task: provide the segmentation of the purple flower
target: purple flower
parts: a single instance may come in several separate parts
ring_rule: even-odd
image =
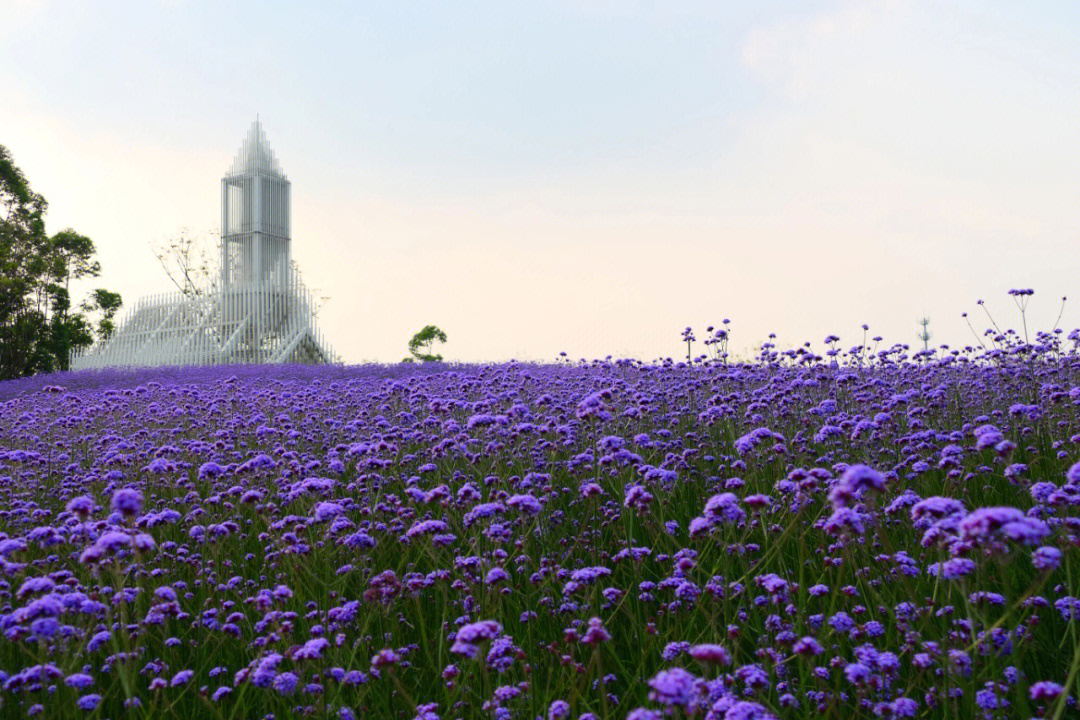
[[[855,627],[855,622],[846,612],[840,611],[829,618],[828,622],[831,627],[838,632],[845,632]]]
[[[857,493],[867,489],[877,492],[884,492],[886,488],[885,478],[881,473],[866,465],[856,464],[848,467],[841,476],[840,484]]]
[[[500,673],[505,672],[511,668],[521,649],[513,643],[513,639],[508,636],[503,636],[492,641],[487,655],[485,661],[488,667]]]
[[[559,699],[552,702],[548,711],[548,720],[562,720],[570,715],[570,707],[568,703],[563,700]]]
[[[1036,518],[1027,516],[1017,521],[1005,523],[1001,528],[1000,533],[1010,540],[1027,545],[1034,545],[1046,539],[1050,534],[1050,528],[1045,522]]]
[[[308,641],[292,655],[294,659],[318,659],[322,657],[321,652],[330,646],[330,641],[324,638],[315,638]]]
[[[392,648],[383,648],[374,655],[371,660],[371,667],[374,669],[380,669],[384,667],[391,667],[397,664],[401,661],[401,657]]]
[[[345,512],[343,506],[337,503],[329,502],[318,502],[314,509],[313,516],[317,522],[325,522]]]
[[[689,709],[699,695],[700,680],[692,674],[681,668],[676,667],[669,670],[662,670],[647,682],[651,690],[649,696],[650,700],[666,705],[679,706]]]
[[[194,674],[193,670],[188,669],[177,672],[170,681],[170,687],[176,687],[185,684],[193,678]]]
[[[119,531],[108,531],[98,538],[95,544],[105,552],[113,552],[128,547],[132,544],[132,538],[129,534]]]
[[[156,545],[156,543],[150,535],[145,533],[136,533],[131,539],[133,548],[138,551],[143,552],[147,552],[153,549]]]
[[[84,518],[89,516],[93,511],[96,505],[93,499],[87,495],[80,495],[70,500],[66,506],[66,510]]]
[[[1043,680],[1032,684],[1029,688],[1029,697],[1035,701],[1049,701],[1058,697],[1063,692],[1064,687],[1056,682]]]
[[[76,702],[78,708],[85,711],[91,711],[97,708],[102,699],[102,696],[98,694],[89,694],[80,697]]]
[[[49,578],[45,577],[32,577],[23,581],[15,596],[21,600],[30,594],[42,593],[52,591],[56,586],[55,582]]]
[[[688,652],[693,659],[704,664],[726,666],[731,664],[732,660],[730,654],[723,646],[715,644],[701,644],[690,647]]]
[[[986,689],[976,692],[976,703],[982,710],[993,710],[998,706],[999,702],[997,697],[993,691]]]
[[[965,508],[963,503],[956,499],[934,496],[917,502],[911,509],[911,519],[916,522],[925,517],[939,518],[951,515],[965,513]]]
[[[838,507],[823,524],[824,530],[830,534],[835,535],[849,534],[862,535],[865,531],[865,516],[848,507]]]
[[[1067,482],[1071,485],[1080,485],[1080,461],[1070,466],[1065,475]]]
[[[201,480],[212,479],[221,475],[225,472],[225,468],[215,462],[206,462],[201,465],[198,470],[198,478]]]
[[[805,636],[793,643],[792,650],[795,654],[811,657],[819,655],[824,652],[824,649],[816,639],[811,636]]]
[[[580,489],[581,495],[584,497],[591,497],[598,496],[603,494],[603,488],[599,485],[593,482],[583,483]]]
[[[1051,571],[1055,569],[1060,565],[1062,557],[1061,551],[1054,547],[1047,546],[1043,546],[1032,552],[1032,562],[1036,569],[1043,571]]]
[[[406,531],[405,536],[411,538],[427,534],[434,534],[443,532],[447,530],[448,526],[445,522],[438,520],[424,520],[416,522]]]
[[[540,502],[533,496],[529,494],[515,494],[506,500],[506,506],[517,509],[525,514],[534,515],[539,514],[542,509]]]
[[[110,631],[106,630],[101,630],[93,635],[87,645],[87,650],[91,652],[95,652],[112,639],[112,635]]]
[[[1004,437],[998,428],[992,425],[983,425],[976,428],[974,432],[976,439],[976,446],[978,450],[985,450],[993,447],[1004,440]]]
[[[155,597],[156,597],[167,602],[176,602],[178,598],[174,589],[168,586],[161,586],[156,588],[154,592]]]
[[[286,696],[292,694],[295,690],[299,682],[299,677],[295,674],[291,672],[284,672],[274,677],[273,684],[273,688],[281,695]]]
[[[776,716],[761,704],[749,701],[738,701],[728,707],[723,716],[723,720],[776,720]]]
[[[113,495],[111,502],[111,506],[113,510],[129,517],[139,513],[143,505],[143,497],[141,493],[133,489],[126,488],[116,491]]]
[[[744,511],[738,507],[739,503],[738,499],[733,493],[725,492],[710,497],[706,502],[703,512],[704,517],[710,521],[724,523],[738,523],[744,520],[746,516]]]
[[[450,647],[450,652],[470,658],[475,658],[479,652],[478,645],[485,641],[492,640],[499,636],[502,631],[501,625],[495,621],[487,620],[465,625],[456,632],[454,644]]]
[[[653,710],[641,707],[639,707],[630,711],[626,716],[626,720],[662,720],[663,717],[660,713]]]
[[[889,704],[889,709],[895,717],[904,718],[911,718],[915,717],[918,707],[918,702],[909,698],[899,698]]]
[[[604,627],[599,617],[592,617],[588,622],[587,630],[581,639],[581,643],[588,645],[595,646],[611,639],[610,635]]]
[[[771,502],[769,496],[762,494],[753,494],[744,498],[743,502],[752,508],[757,509],[768,507]]]
[[[1020,521],[1025,517],[1023,512],[1015,508],[1009,507],[988,507],[976,509],[960,521],[959,529],[962,536],[971,539],[978,539],[989,535],[1007,523]]]
[[[69,687],[81,690],[91,687],[94,682],[92,677],[85,673],[76,673],[70,675],[65,678],[64,683]]]
[[[493,567],[486,575],[484,579],[485,584],[490,585],[508,580],[510,576],[502,567]]]
[[[975,562],[967,558],[954,558],[944,562],[941,566],[941,576],[948,580],[955,580],[968,575],[975,571],[976,567]]]
[[[438,703],[424,703],[416,706],[416,715],[412,720],[440,720],[438,713],[437,715]]]
[[[641,485],[636,484],[630,486],[625,493],[624,506],[630,508],[635,508],[639,510],[646,510],[655,497]]]
[[[872,674],[871,669],[861,662],[856,662],[847,664],[844,670],[845,676],[850,683],[860,685],[868,681]]]

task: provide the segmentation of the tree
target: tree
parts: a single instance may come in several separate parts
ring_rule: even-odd
[[[441,354],[432,354],[432,349],[435,342],[445,343],[447,339],[445,332],[433,325],[428,325],[414,335],[409,342],[409,351],[412,357],[405,358],[404,362],[439,362],[444,359]]]
[[[71,312],[70,281],[100,275],[100,265],[95,258],[96,248],[91,240],[69,228],[50,236],[46,235],[44,221],[47,204],[44,198],[31,190],[29,184],[5,147],[0,145],[0,380],[68,368],[72,352],[92,345],[95,339],[92,325],[85,314],[86,304],[77,312]],[[122,304],[119,294],[100,289],[95,296],[95,310],[101,311],[105,327],[99,321],[99,338],[103,329],[110,329],[113,316]]]
[[[198,297],[209,291],[216,273],[215,265],[206,235],[195,235],[188,228],[182,228],[177,236],[169,238],[162,244],[151,248],[168,278],[185,297]]]
[[[197,235],[187,228],[182,228],[176,235],[157,245],[151,244],[151,250],[171,283],[187,298],[201,297],[214,292],[216,282],[220,272],[219,262],[211,248],[210,239],[217,234],[212,231]],[[309,288],[315,301],[311,309],[313,317],[317,317],[320,311],[329,299],[328,295],[316,288]],[[298,272],[298,266],[295,259],[290,259],[290,267]]]
[[[99,342],[103,342],[110,337],[115,329],[113,318],[122,305],[121,294],[98,288],[93,291],[90,298],[82,304],[82,309],[87,312],[101,312],[96,329]]]

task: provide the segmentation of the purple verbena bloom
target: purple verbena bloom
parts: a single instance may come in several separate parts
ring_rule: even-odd
[[[701,680],[684,669],[678,667],[667,670],[662,670],[649,680],[648,684],[651,689],[649,696],[651,700],[665,705],[682,707],[689,710],[700,694]]]
[[[102,699],[102,696],[98,694],[88,694],[78,698],[76,704],[79,709],[86,711],[91,711],[97,708]]]
[[[535,515],[540,513],[542,509],[540,502],[533,496],[529,494],[517,494],[509,497],[506,501],[507,506],[529,515]]]
[[[1054,547],[1048,546],[1043,546],[1032,552],[1032,562],[1036,569],[1043,571],[1051,571],[1055,569],[1060,565],[1062,557],[1061,551]]]
[[[69,687],[81,690],[91,687],[94,683],[93,678],[89,675],[85,673],[74,673],[65,678],[64,683]]]
[[[170,687],[176,687],[185,684],[193,678],[194,674],[193,670],[188,669],[177,672],[170,681]]]
[[[705,664],[726,666],[731,664],[732,660],[730,653],[723,646],[716,644],[699,644],[691,647],[688,651],[689,655],[697,661]]]
[[[1063,691],[1064,687],[1056,682],[1044,680],[1032,684],[1029,688],[1029,696],[1032,701],[1048,701],[1053,700],[1059,696]]]
[[[273,681],[273,688],[281,695],[286,696],[292,694],[295,690],[299,682],[299,677],[295,674],[291,672],[284,672],[277,675]]]
[[[112,495],[111,506],[113,510],[127,516],[133,516],[139,513],[143,504],[143,496],[139,491],[129,488],[125,488],[117,491]]]

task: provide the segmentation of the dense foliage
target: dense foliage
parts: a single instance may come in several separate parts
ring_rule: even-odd
[[[403,362],[441,362],[445,358],[440,354],[431,353],[435,342],[445,343],[447,339],[445,332],[433,325],[427,325],[415,334],[410,340],[408,345],[410,356],[405,358]]]
[[[73,310],[70,295],[70,281],[99,275],[101,265],[93,258],[96,251],[92,240],[69,229],[47,236],[44,221],[47,204],[42,196],[32,191],[24,175],[14,163],[8,150],[0,145],[0,380],[66,369],[72,352],[108,336],[113,331],[113,317],[122,305],[120,295],[103,289],[96,289],[78,309]],[[96,328],[91,317],[92,313],[98,316]]]
[[[904,348],[777,352],[770,348],[748,364],[601,362],[553,365],[231,368],[69,374],[0,385],[0,556],[4,570],[0,588],[0,697],[4,717],[288,718],[661,718],[877,717],[1006,718],[1075,716],[1079,659],[1080,355],[1059,332],[1026,344],[1007,332],[991,339],[992,351],[907,355]]]

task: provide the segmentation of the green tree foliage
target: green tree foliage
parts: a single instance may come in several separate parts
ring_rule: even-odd
[[[83,303],[81,307],[86,312],[96,312],[100,314],[96,330],[99,341],[107,340],[115,329],[113,318],[122,306],[121,294],[98,288],[92,292],[90,298]]]
[[[440,354],[432,354],[434,342],[445,343],[447,339],[445,332],[433,325],[428,325],[414,335],[409,342],[409,351],[412,357],[405,358],[403,362],[440,362],[444,357]]]
[[[71,310],[70,281],[100,275],[100,264],[94,259],[96,248],[90,239],[68,228],[48,237],[43,220],[48,205],[42,196],[32,191],[25,177],[5,147],[0,146],[0,380],[68,368],[71,353],[108,336],[113,330],[112,319],[123,303],[119,294],[99,288],[75,313]],[[90,313],[100,313],[96,329],[92,324]]]

